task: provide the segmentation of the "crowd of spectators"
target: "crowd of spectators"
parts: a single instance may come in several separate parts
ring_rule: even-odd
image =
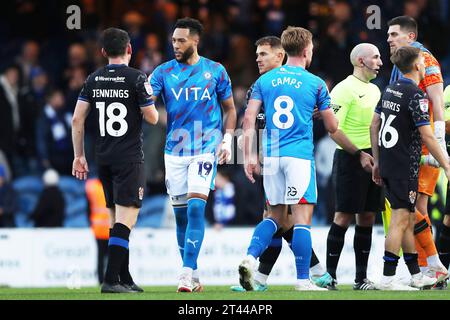
[[[171,35],[175,21],[184,16],[196,17],[204,24],[205,32],[200,44],[200,54],[222,63],[232,79],[235,102],[239,115],[244,102],[246,90],[258,76],[255,60],[254,42],[264,35],[279,35],[287,25],[307,27],[314,35],[315,53],[310,70],[325,79],[330,89],[352,72],[349,54],[354,45],[361,42],[371,42],[379,47],[384,65],[375,83],[382,89],[388,82],[390,67],[386,37],[386,21],[393,17],[404,14],[414,17],[419,22],[419,39],[439,59],[447,85],[450,76],[449,33],[450,5],[447,0],[360,0],[322,0],[306,1],[284,0],[198,0],[194,1],[134,0],[96,0],[58,1],[16,0],[5,3],[0,22],[0,121],[0,161],[3,179],[8,182],[26,175],[40,175],[49,168],[53,168],[61,175],[70,175],[73,158],[70,121],[79,92],[87,75],[106,63],[100,53],[97,41],[102,30],[113,25],[129,31],[133,50],[131,65],[149,74],[161,63],[173,58]],[[144,124],[144,133],[148,194],[165,194],[163,154],[166,121],[163,115],[158,125],[150,127]],[[262,209],[262,195],[258,188],[246,181],[241,167],[233,166],[225,175],[237,191],[233,200],[236,210],[232,217],[235,224],[252,224],[259,220]],[[93,151],[97,120],[91,115],[87,121],[85,148],[92,173],[95,174]],[[66,27],[67,7],[74,4],[81,8],[81,30],[71,30]],[[367,7],[374,4],[380,6],[380,29],[369,30],[366,25]],[[332,214],[333,208],[328,197],[323,197],[318,207],[319,219],[325,223]],[[333,153],[333,143],[323,143],[319,157],[323,163],[330,163],[329,155]],[[325,193],[329,188],[329,170],[321,170],[320,187]],[[318,143],[326,135],[319,121],[315,127],[315,139]],[[0,184],[0,199],[4,188]],[[221,215],[215,211],[212,217]]]

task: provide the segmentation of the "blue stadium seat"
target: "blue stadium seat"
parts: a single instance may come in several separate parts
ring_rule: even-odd
[[[12,185],[17,195],[18,206],[18,210],[15,214],[16,227],[27,228],[33,227],[33,222],[29,218],[37,203],[39,195],[43,189],[43,185],[40,177],[36,176],[25,176],[17,179],[13,181]]]
[[[82,227],[89,227],[89,223],[87,215],[87,201],[84,195],[83,197],[78,197],[73,199],[70,203],[68,201],[66,204],[66,212],[64,222],[64,227],[69,227],[73,228]]]
[[[85,182],[81,181],[69,176],[61,176],[59,185],[63,193],[66,203],[64,227],[76,228],[89,227],[89,222],[87,216],[87,201],[85,191]],[[40,194],[44,188],[40,176],[27,176],[16,179],[12,184],[17,193],[18,199],[18,211],[15,216],[16,227],[29,228],[33,227],[33,222],[28,219],[36,205]],[[162,226],[167,204],[167,195],[160,195],[151,197],[145,196],[143,202],[137,222],[137,227],[145,227],[158,228]]]
[[[89,227],[89,222],[87,218],[87,201],[85,191],[85,182],[77,179],[71,176],[61,176],[60,179],[59,186],[63,193],[66,203],[64,226],[73,228],[82,227]]]
[[[167,201],[167,195],[156,195],[158,196],[144,197],[142,207],[139,214],[138,219],[136,226],[139,227],[144,227],[157,228],[161,227],[166,209]]]
[[[39,193],[41,192],[43,188],[43,184],[40,177],[36,176],[26,176],[15,179],[12,184],[14,189],[18,192],[32,192]]]
[[[61,176],[60,179],[59,186],[61,190],[62,190],[64,194],[68,194],[76,196],[76,197],[85,196],[85,182],[70,176]]]

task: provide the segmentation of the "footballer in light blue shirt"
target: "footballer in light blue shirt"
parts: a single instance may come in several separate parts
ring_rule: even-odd
[[[251,99],[257,100],[270,107],[266,109],[266,131],[264,147],[264,156],[292,157],[310,160],[314,160],[313,147],[313,126],[312,115],[316,105],[321,112],[330,107],[330,99],[325,82],[320,78],[314,75],[301,66],[285,65],[267,72],[256,81],[252,92]]]
[[[175,59],[158,66],[149,78],[155,100],[161,95],[167,111],[167,134],[165,152],[166,186],[175,211],[177,240],[183,262],[183,269],[179,279],[178,292],[201,291],[197,268],[197,260],[203,239],[205,226],[205,207],[209,192],[213,188],[217,162],[221,164],[231,159],[231,142],[236,124],[236,113],[232,93],[231,81],[224,67],[220,64],[199,55],[197,49],[203,27],[199,21],[191,18],[185,18],[177,20],[172,38]],[[223,107],[225,135],[222,134],[222,111]]]
[[[254,183],[253,173],[258,169],[252,146],[256,117],[262,105],[264,105],[266,120],[265,138],[263,142],[264,156],[263,178],[265,192],[270,208],[268,217],[256,226],[246,257],[239,266],[240,284],[247,290],[252,290],[256,287],[252,275],[256,260],[269,245],[274,234],[285,225],[287,204],[291,206],[294,229],[291,248],[294,254],[297,272],[297,291],[326,290],[318,287],[309,279],[309,266],[312,248],[310,231],[313,208],[317,198],[313,152],[312,119],[316,105],[328,132],[333,133],[337,130],[338,123],[330,106],[330,99],[327,88],[323,80],[307,71],[312,59],[313,51],[312,35],[308,30],[298,27],[288,27],[281,35],[282,46],[288,57],[286,65],[272,70],[261,76],[256,82],[246,111],[243,125],[244,133],[244,164],[246,176]]]

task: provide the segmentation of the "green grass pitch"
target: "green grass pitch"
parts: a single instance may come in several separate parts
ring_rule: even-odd
[[[338,291],[310,292],[301,292],[295,291],[293,286],[278,286],[272,285],[267,292],[250,292],[240,293],[231,291],[229,286],[205,286],[204,292],[200,293],[176,293],[176,286],[152,286],[144,287],[145,293],[127,294],[100,294],[100,287],[93,287],[76,289],[58,288],[0,288],[0,300],[450,300],[450,290],[432,290],[408,292],[366,291],[353,291],[350,285],[340,285]]]

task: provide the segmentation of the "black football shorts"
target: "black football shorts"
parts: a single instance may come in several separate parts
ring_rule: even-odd
[[[338,212],[353,214],[367,212],[372,212],[376,213],[381,211],[384,207],[384,194],[383,189],[375,184],[372,179],[372,174],[366,171],[362,168],[358,157],[352,155],[343,150],[336,149],[334,156],[332,174],[335,199],[335,211]],[[365,149],[364,152],[371,154],[370,149]]]
[[[407,180],[389,179],[383,178],[384,183],[386,191],[386,196],[390,203],[392,209],[407,209],[411,212],[415,212],[415,208],[418,192],[418,180]]]
[[[99,178],[101,181],[103,186],[106,202],[108,208],[113,208],[115,204],[127,207],[141,208],[144,194],[145,176],[143,163],[137,162],[139,163],[130,163],[107,165],[99,165],[98,170]]]

